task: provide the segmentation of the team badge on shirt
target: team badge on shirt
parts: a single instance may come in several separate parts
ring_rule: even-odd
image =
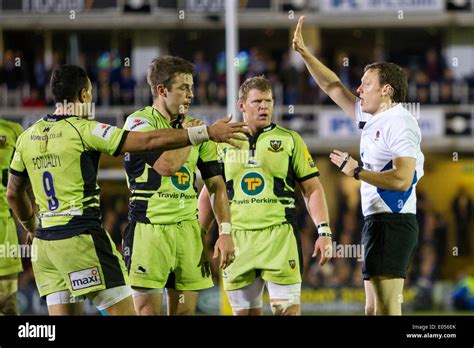
[[[0,136],[0,149],[2,146],[3,148],[6,143],[6,139],[7,140],[6,136]]]
[[[376,132],[376,136],[374,140],[375,141],[379,141],[380,136],[381,134],[380,130],[377,130]]]
[[[283,151],[283,148],[281,146],[281,141],[279,140],[270,140],[270,147],[268,147],[268,151],[269,150],[273,152],[278,152]]]
[[[296,262],[293,258],[292,260],[289,260],[289,264],[292,269],[294,269],[296,266]]]

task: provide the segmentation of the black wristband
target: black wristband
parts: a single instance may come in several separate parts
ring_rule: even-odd
[[[359,175],[362,170],[363,170],[363,166],[359,166],[355,168],[354,171],[354,177],[356,180],[360,180],[360,179]]]

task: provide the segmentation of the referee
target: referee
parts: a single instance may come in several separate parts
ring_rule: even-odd
[[[416,218],[416,197],[415,188],[423,173],[424,157],[420,149],[421,133],[415,117],[400,104],[405,100],[407,92],[407,76],[403,69],[396,64],[384,62],[367,65],[357,91],[359,97],[355,96],[344,86],[336,75],[309,52],[303,41],[301,33],[304,17],[300,17],[293,37],[293,48],[300,54],[311,74],[323,91],[347,114],[356,119],[362,132],[360,146],[361,166],[347,153],[336,150],[330,155],[330,159],[346,175],[361,181],[361,200],[365,222],[362,233],[362,239],[364,250],[363,272],[366,298],[366,315],[401,315],[401,304],[403,300],[404,278],[417,245],[418,235],[418,226]]]

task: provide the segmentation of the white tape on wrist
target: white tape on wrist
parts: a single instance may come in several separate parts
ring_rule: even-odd
[[[219,235],[224,235],[222,234],[230,235],[232,230],[232,228],[231,223],[222,223],[221,222],[220,227]]]
[[[21,224],[26,231],[31,232],[35,232],[39,224],[39,220],[35,213],[29,219],[24,221],[20,221]]]
[[[192,145],[197,145],[201,143],[209,140],[209,137],[206,125],[199,125],[201,126],[191,127],[187,129],[189,139]]]
[[[324,237],[332,237],[332,233],[330,227],[328,226],[318,227],[318,235]]]

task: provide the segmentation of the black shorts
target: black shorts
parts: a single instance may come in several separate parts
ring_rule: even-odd
[[[362,233],[362,241],[364,249],[364,258],[362,268],[364,280],[367,280],[374,276],[382,275],[395,276],[405,278],[411,260],[417,247],[419,231],[418,223],[414,214],[383,213],[370,215],[366,217]]]

